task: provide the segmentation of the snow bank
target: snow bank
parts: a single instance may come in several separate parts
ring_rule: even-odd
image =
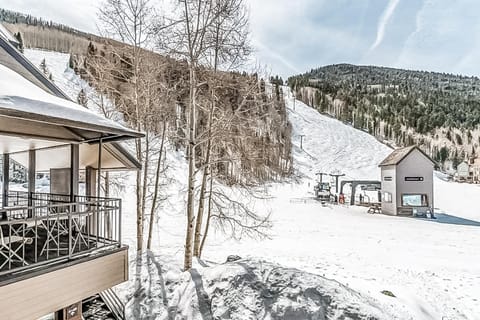
[[[317,275],[255,259],[244,259],[208,266],[198,261],[189,272],[181,272],[179,267],[172,269],[172,261],[165,257],[155,256],[151,252],[138,258],[137,267],[145,269],[143,273],[148,275],[138,282],[129,293],[127,306],[131,313],[127,316],[132,318],[201,320],[216,319],[249,320],[260,319],[395,319],[395,317],[382,310],[370,299],[337,282]],[[170,269],[162,269],[168,265]]]

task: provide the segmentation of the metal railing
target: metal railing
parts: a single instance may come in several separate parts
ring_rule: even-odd
[[[34,193],[11,191],[8,195],[8,205],[0,209],[0,275],[36,267],[42,265],[71,259],[89,254],[95,251],[121,247],[121,200],[117,199],[83,196],[74,196],[45,193]]]

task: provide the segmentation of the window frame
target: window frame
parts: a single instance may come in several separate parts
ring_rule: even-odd
[[[429,203],[428,194],[422,193],[405,193],[401,194],[401,203],[402,207],[418,208],[425,207],[429,207]],[[419,205],[406,205],[404,201],[404,196],[420,196],[421,204]],[[424,201],[425,199],[425,203]]]

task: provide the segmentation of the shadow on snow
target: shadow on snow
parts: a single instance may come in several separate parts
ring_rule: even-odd
[[[436,213],[435,216],[436,219],[432,219],[420,218],[421,220],[439,223],[446,224],[459,225],[480,227],[480,223],[479,221],[471,220],[443,213]]]

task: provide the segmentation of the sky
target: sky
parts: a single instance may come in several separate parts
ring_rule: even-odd
[[[255,50],[255,59],[259,65],[264,66],[273,74],[278,74],[285,78],[291,75],[305,72],[324,65],[339,63],[378,65],[419,70],[436,71],[480,76],[480,65],[477,58],[480,54],[480,21],[478,14],[480,10],[480,1],[476,0],[246,0],[250,9],[251,40]],[[90,0],[0,0],[0,7],[39,16],[89,32],[97,32],[96,12],[102,1]]]

